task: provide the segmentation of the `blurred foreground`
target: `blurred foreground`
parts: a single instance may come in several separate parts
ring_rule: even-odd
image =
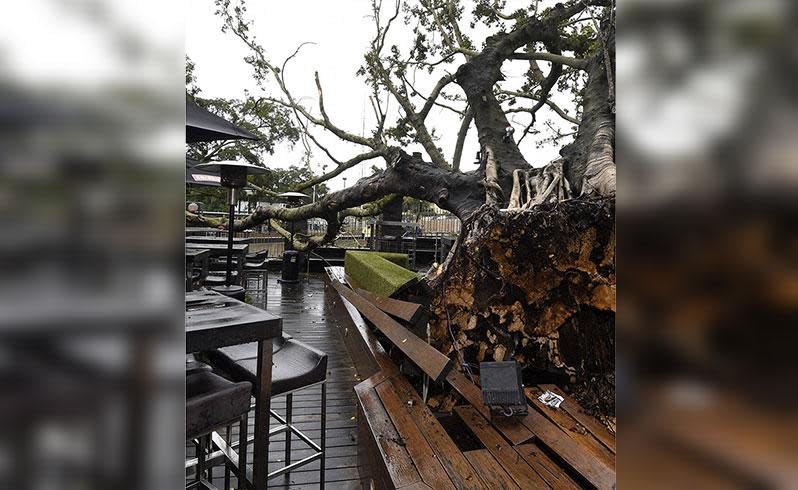
[[[617,47],[619,192],[618,219],[617,413],[619,421],[618,488],[795,488],[798,484],[798,391],[795,347],[798,343],[798,201],[798,102],[794,88],[798,65],[794,1],[638,1],[619,2]]]
[[[180,486],[183,445],[182,214],[183,196],[183,87],[182,12],[150,2],[30,1],[6,4],[0,22],[0,262],[0,488],[166,489]]]

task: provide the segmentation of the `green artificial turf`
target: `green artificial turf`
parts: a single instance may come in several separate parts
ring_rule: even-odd
[[[354,280],[360,288],[387,297],[391,296],[418,280],[417,274],[407,269],[408,259],[408,254],[373,252],[347,251],[345,257],[345,273]]]

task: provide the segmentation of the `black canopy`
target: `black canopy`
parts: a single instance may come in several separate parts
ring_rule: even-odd
[[[237,126],[222,118],[213,114],[195,103],[187,100],[186,103],[186,142],[190,143],[220,140],[244,139],[257,140],[257,136],[250,132]]]

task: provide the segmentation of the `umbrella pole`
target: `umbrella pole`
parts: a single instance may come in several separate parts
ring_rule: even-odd
[[[228,247],[225,285],[229,287],[232,283],[232,268],[233,246],[234,239],[233,232],[235,212],[235,207],[237,196],[237,188],[230,187],[228,191],[229,203],[228,239]]]

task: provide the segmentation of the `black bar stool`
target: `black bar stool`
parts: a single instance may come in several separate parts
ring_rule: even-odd
[[[203,478],[203,474],[206,470],[206,457],[212,453],[215,444],[223,454],[226,468],[226,480],[228,480],[231,467],[237,477],[237,488],[241,490],[246,489],[247,429],[247,419],[250,403],[252,384],[246,381],[234,383],[214,374],[200,364],[193,362],[187,363],[186,386],[186,440],[198,439],[197,448],[197,460],[195,478],[186,488],[215,488],[211,482]],[[236,421],[240,423],[239,452],[236,456],[229,447],[213,434],[214,429],[230,425]],[[229,489],[229,480],[224,485]]]
[[[268,257],[268,249],[263,251],[247,254],[244,264],[242,283],[250,294],[252,304],[258,304],[265,308],[267,300],[268,278],[268,273],[266,264]]]
[[[272,379],[272,396],[286,396],[286,414],[284,418],[272,410],[270,415],[278,420],[281,425],[269,431],[269,436],[286,432],[285,450],[285,466],[269,473],[269,479],[282,475],[316,460],[320,460],[320,474],[321,488],[324,487],[326,442],[326,381],[327,359],[326,354],[298,341],[285,337],[274,341]],[[234,381],[244,380],[255,384],[257,368],[257,344],[251,343],[203,353],[216,372]],[[321,444],[316,443],[292,424],[292,412],[293,392],[318,385],[321,387]],[[291,463],[292,438],[293,434],[315,451],[312,455],[295,462]]]

